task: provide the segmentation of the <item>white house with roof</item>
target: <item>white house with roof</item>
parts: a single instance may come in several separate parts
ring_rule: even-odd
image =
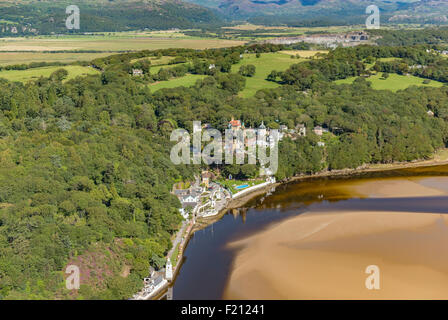
[[[140,69],[132,69],[132,72],[133,76],[141,76],[143,75],[143,71]]]
[[[179,211],[181,215],[184,219],[185,220],[187,220],[189,216],[189,215],[188,211],[184,208],[180,208]]]
[[[306,136],[306,128],[304,124],[300,124],[296,125],[296,128],[295,128],[299,136]]]
[[[162,288],[163,288],[166,283],[167,285],[167,280],[164,278],[162,274],[158,275],[159,276],[144,279],[144,283],[145,285],[143,291],[143,297],[138,298],[141,299],[147,299],[151,297],[155,294]]]
[[[318,126],[314,127],[313,131],[316,135],[321,136],[323,135],[323,128],[321,126]]]
[[[185,196],[184,195],[181,199],[181,202],[184,203],[195,203],[199,201],[199,196],[190,194]]]

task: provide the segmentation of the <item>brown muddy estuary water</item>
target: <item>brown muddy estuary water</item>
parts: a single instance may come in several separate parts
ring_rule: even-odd
[[[332,177],[308,179],[280,186],[271,195],[255,197],[243,207],[228,213],[220,220],[201,231],[196,232],[187,247],[183,265],[173,287],[173,299],[426,299],[448,299],[448,166],[429,167],[365,173],[347,177]],[[368,275],[365,271],[368,265],[377,265],[380,271],[380,290],[367,290],[365,284]]]

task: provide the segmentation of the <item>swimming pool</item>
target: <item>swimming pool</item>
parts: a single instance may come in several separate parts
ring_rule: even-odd
[[[234,188],[238,190],[244,189],[250,186],[246,184],[247,185],[241,185]]]

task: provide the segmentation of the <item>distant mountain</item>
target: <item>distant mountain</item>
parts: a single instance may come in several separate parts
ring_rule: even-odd
[[[443,23],[448,22],[448,0],[186,0],[200,5],[218,10],[227,17],[232,19],[258,19],[258,21],[268,23],[283,22],[298,23],[305,21],[326,21],[330,24],[336,21],[340,24],[344,24],[359,23],[364,21],[366,17],[365,11],[367,7],[372,4],[376,4],[381,9],[383,22]]]
[[[371,4],[377,4],[382,11],[381,19],[382,23],[427,23],[448,24],[448,0],[183,0],[18,0],[0,0],[0,35],[5,36],[78,32],[106,32],[145,29],[157,30],[176,28],[180,29],[216,26],[222,25],[222,19],[233,20],[245,20],[253,23],[269,25],[312,26],[362,24],[366,18],[365,8]],[[66,13],[64,8],[69,5],[78,5],[81,11],[81,29],[68,31],[65,26]]]
[[[414,22],[414,21],[422,23],[439,23],[444,24],[448,23],[448,0],[422,0],[413,3],[407,7],[407,9],[396,13],[389,18],[390,22]]]
[[[69,5],[76,5],[80,8],[81,16],[80,30],[74,32],[100,32],[121,31],[141,29],[155,29],[190,28],[219,23],[220,19],[210,9],[202,7],[196,4],[175,0],[39,0],[1,0],[0,5],[0,30],[3,36],[35,33],[39,34],[62,33],[68,32],[65,26],[66,13],[65,8]]]

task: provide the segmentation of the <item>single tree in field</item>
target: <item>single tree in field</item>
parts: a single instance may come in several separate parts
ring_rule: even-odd
[[[68,74],[68,71],[65,69],[62,68],[55,71],[50,75],[50,79],[56,81],[61,81],[67,78]]]
[[[246,77],[252,77],[254,76],[256,71],[256,67],[253,65],[252,65],[248,64],[250,65],[245,65],[241,66],[239,70],[239,74]]]
[[[267,76],[266,80],[275,82],[276,81],[278,76],[279,76],[279,73],[275,70],[274,70]]]

